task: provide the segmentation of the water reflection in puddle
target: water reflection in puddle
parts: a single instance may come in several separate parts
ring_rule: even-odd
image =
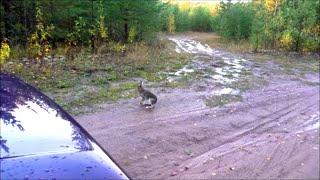
[[[224,89],[215,90],[211,93],[214,95],[222,95],[226,94],[237,95],[241,92],[238,90],[237,90],[230,88],[222,88]]]
[[[175,51],[178,53],[184,52],[194,55],[193,60],[188,64],[182,68],[175,72],[166,72],[168,82],[175,82],[181,80],[184,76],[188,75],[192,75],[192,73],[196,73],[202,76],[204,80],[210,83],[215,84],[217,83],[221,86],[226,88],[214,91],[213,94],[219,95],[224,94],[239,94],[240,91],[229,88],[227,87],[232,83],[238,81],[242,73],[247,70],[246,64],[247,60],[245,59],[239,58],[225,52],[220,51],[212,49],[209,45],[206,44],[204,45],[199,42],[189,39],[185,39],[169,38],[169,40],[173,41],[176,45]]]
[[[320,113],[318,112],[314,114],[310,116],[311,117],[299,126],[297,132],[295,133],[300,133],[313,130],[319,130],[320,126]]]

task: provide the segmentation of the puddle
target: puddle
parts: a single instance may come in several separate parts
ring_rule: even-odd
[[[182,39],[170,38],[168,39],[176,43],[176,52],[178,52],[178,53],[182,51],[193,54],[199,54],[201,53],[208,54],[212,53],[212,49],[207,45],[203,45],[199,42],[189,39]]]
[[[219,90],[215,90],[211,93],[214,95],[226,95],[224,94],[238,95],[240,92],[241,91],[230,88],[224,88]]]
[[[209,84],[222,86],[223,89],[214,91],[213,90],[212,95],[219,95],[228,94],[237,95],[241,92],[239,90],[228,88],[230,84],[239,80],[241,75],[244,71],[248,70],[247,60],[242,58],[236,57],[229,53],[215,50],[206,44],[204,45],[199,42],[189,39],[168,38],[176,44],[175,51],[179,53],[183,52],[195,55],[194,56],[191,62],[175,72],[166,72],[167,78],[167,82],[173,82],[180,81],[184,76],[189,75],[193,75],[190,73],[196,73],[202,77],[202,80],[207,82]]]
[[[313,114],[310,119],[311,120],[309,120],[304,124],[308,126],[305,126],[304,131],[315,130],[315,129],[319,129],[319,124],[320,126],[319,120],[320,122],[320,116],[319,112],[314,114]],[[310,122],[312,123],[309,123]]]
[[[182,75],[194,72],[194,69],[189,69],[189,67],[183,67],[183,68],[174,73],[174,75],[178,76],[181,75]]]
[[[309,118],[311,119],[309,119],[302,124],[299,129],[303,129],[296,132],[298,133],[305,132],[305,131],[318,130],[320,127],[320,113],[318,112],[314,114]]]
[[[320,124],[319,121],[314,124],[310,126],[308,126],[305,128],[305,132],[306,131],[312,130],[319,129]]]

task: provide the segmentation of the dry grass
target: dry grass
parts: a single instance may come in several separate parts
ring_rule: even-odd
[[[137,84],[132,82],[132,78],[139,78],[151,81],[160,81],[164,78],[157,72],[164,71],[173,71],[182,67],[189,59],[187,55],[179,54],[174,51],[174,43],[166,39],[157,39],[151,44],[141,42],[129,44],[116,44],[114,48],[110,44],[98,47],[96,54],[91,54],[90,48],[79,48],[71,54],[64,54],[63,47],[54,50],[58,55],[44,58],[40,64],[37,60],[30,58],[21,58],[24,56],[19,52],[26,52],[20,47],[14,51],[16,54],[6,61],[1,67],[1,72],[5,72],[13,74],[23,79],[30,84],[38,88],[57,102],[73,115],[81,113],[89,112],[96,107],[96,105],[110,101],[114,101],[120,98],[130,98],[136,96],[135,89]],[[114,87],[113,83],[123,82],[118,87]],[[112,51],[122,47],[125,47],[123,51]],[[73,57],[71,60],[67,57]]]

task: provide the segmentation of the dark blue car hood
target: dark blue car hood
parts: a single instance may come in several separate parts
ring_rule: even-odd
[[[126,179],[127,177],[84,129],[67,113],[53,101],[33,87],[25,83],[14,76],[5,74],[1,74],[0,96],[1,100],[0,111],[0,133],[0,148],[1,174],[0,179],[28,178],[33,179],[43,178],[70,179]]]

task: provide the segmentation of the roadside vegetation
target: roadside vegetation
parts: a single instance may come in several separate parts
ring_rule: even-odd
[[[320,0],[302,0],[298,1],[294,0],[254,0],[250,3],[231,3],[231,2],[216,4],[211,4],[207,3],[202,6],[194,6],[189,2],[182,2],[170,7],[168,19],[173,18],[176,22],[174,28],[169,26],[166,30],[170,32],[171,29],[175,29],[177,32],[188,31],[216,32],[227,40],[241,44],[246,43],[250,45],[249,50],[257,51],[277,49],[283,51],[310,52],[319,52],[320,50]]]
[[[100,103],[138,96],[135,90],[137,82],[132,79],[160,82],[166,78],[161,72],[167,72],[179,69],[191,59],[185,54],[175,52],[173,43],[166,39],[167,34],[194,32],[214,32],[218,34],[202,39],[211,46],[241,52],[261,52],[272,51],[306,53],[320,53],[320,0],[311,1],[305,0],[298,1],[290,0],[255,0],[250,3],[208,3],[198,4],[187,1],[159,1],[121,0],[117,1],[101,0],[66,1],[40,0],[18,1],[2,0],[0,6],[1,19],[0,26],[0,38],[1,42],[0,57],[1,72],[15,74],[39,88],[75,115],[85,111],[80,108]],[[175,87],[176,84],[164,83],[169,87]],[[284,63],[289,66],[293,65],[289,60]]]

